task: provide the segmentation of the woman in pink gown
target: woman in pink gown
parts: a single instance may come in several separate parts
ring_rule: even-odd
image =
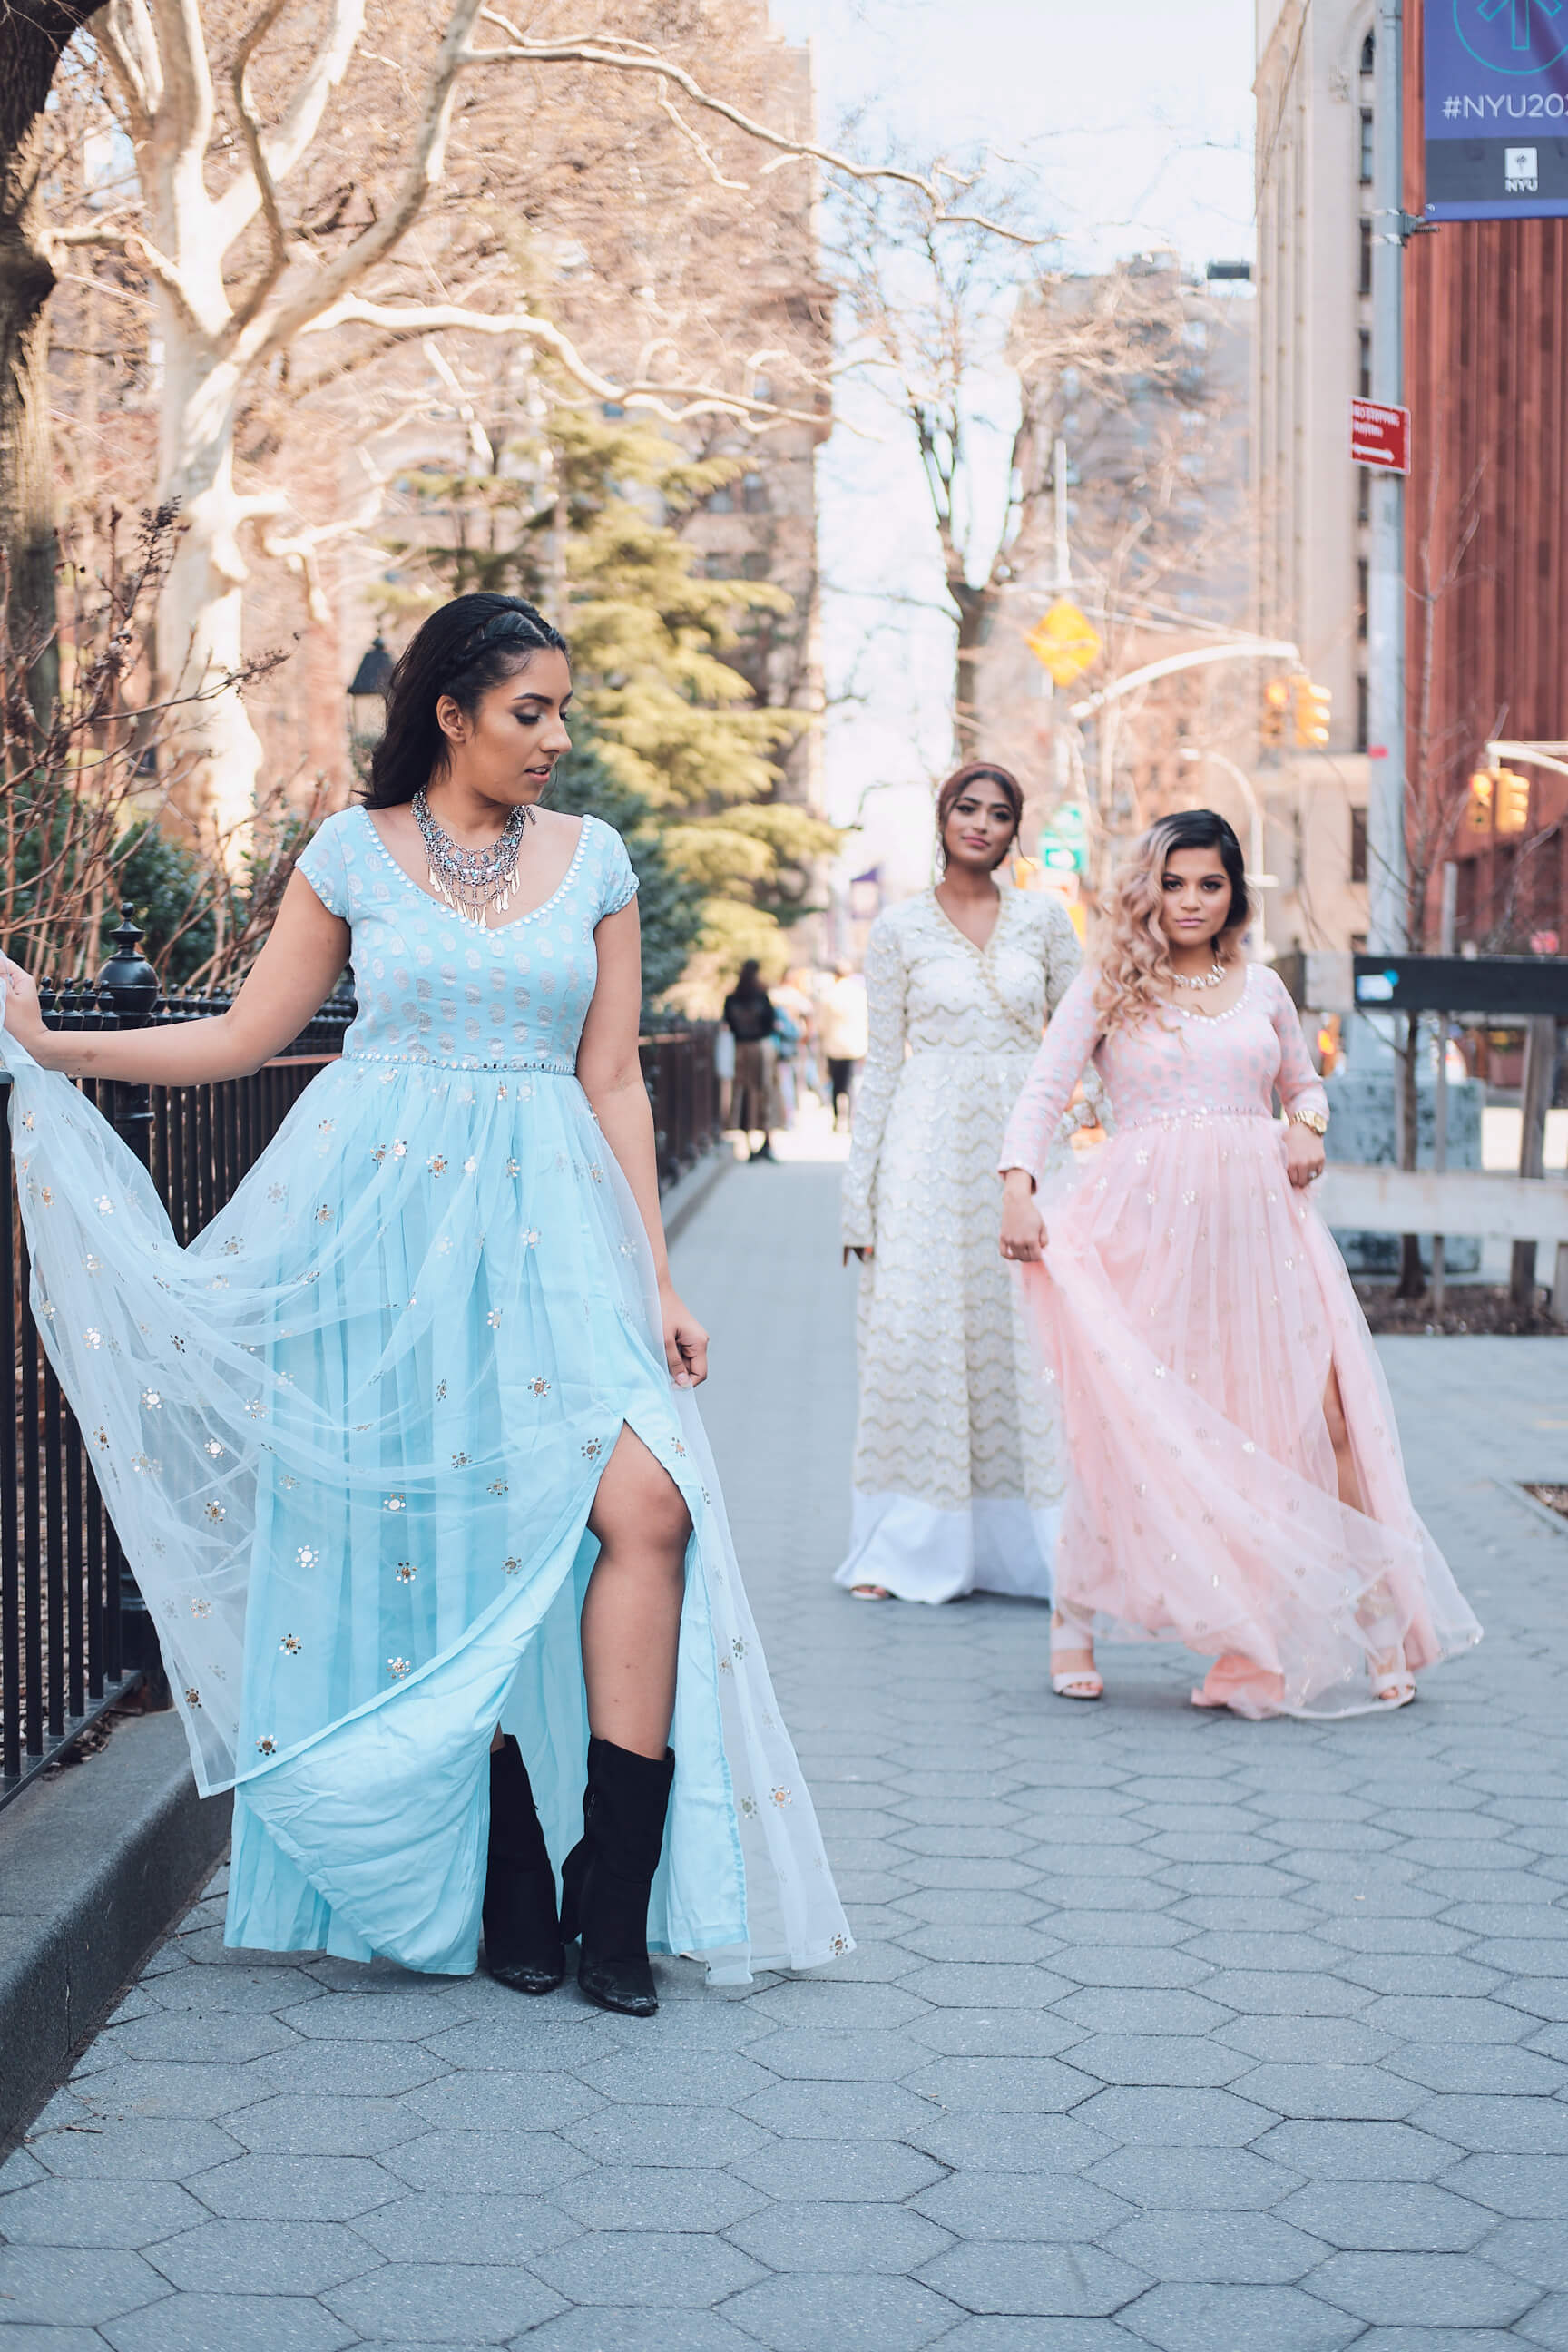
[[[1480,1630],[1410,1500],[1389,1393],[1342,1262],[1307,1192],[1322,1167],[1328,1101],[1309,1061],[1294,1006],[1276,973],[1241,955],[1248,906],[1239,845],[1224,819],[1202,810],[1161,820],[1141,841],[1112,887],[1105,946],[1062,999],[1004,1139],[1003,1255],[1020,1261],[1043,1379],[1058,1391],[1072,1470],[1058,1551],[1052,1687],[1067,1697],[1099,1697],[1093,1636],[1169,1639],[1214,1662],[1193,1702],[1256,1717],[1277,1714],[1334,1717],[1407,1703],[1415,1672],[1479,1640]],[[1037,1187],[1037,1173],[1078,1079],[1092,1059],[1115,1110],[1114,1139]]]

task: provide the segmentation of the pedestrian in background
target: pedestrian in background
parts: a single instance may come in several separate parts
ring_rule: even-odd
[[[868,1014],[867,982],[841,957],[833,963],[833,980],[822,998],[817,1019],[827,1096],[836,1129],[849,1129],[861,1069],[868,1048]]]
[[[1015,841],[1023,809],[1022,791],[1007,772],[985,762],[962,768],[941,787],[937,814],[942,877],[935,887],[881,914],[871,929],[866,961],[871,1034],[843,1188],[843,1254],[860,1258],[859,1390],[851,1548],[835,1580],[861,1599],[945,1601],[979,1589],[1047,1599],[1063,1481],[1049,1394],[1034,1374],[1016,1289],[994,1246],[994,1166],[1005,1117],[1037,1048],[1047,1012],[1059,1002],[1080,964],[1079,941],[1058,894],[998,888],[996,876]]]
[[[1056,1015],[1005,1132],[1001,1255],[1020,1263],[1046,1380],[1061,1401],[1073,1475],[1059,1556],[1052,1686],[1065,1698],[1099,1698],[1093,1635],[1170,1639],[1215,1661],[1192,1701],[1256,1717],[1279,1714],[1332,1717],[1408,1703],[1415,1672],[1479,1640],[1479,1628],[1410,1501],[1390,1396],[1342,1258],[1307,1193],[1323,1166],[1328,1099],[1312,1068],[1295,1009],[1277,973],[1242,955],[1249,907],[1239,843],[1224,818],[1198,810],[1163,819],[1140,842],[1111,886],[1099,967],[1080,975]],[[1050,1145],[1075,1085],[1091,1056],[1116,1106],[1117,1136],[1076,1170],[1052,1172]],[[1271,1113],[1276,1089],[1287,1115],[1283,1130]]]
[[[775,1008],[760,978],[760,966],[754,959],[743,962],[734,989],[724,1000],[723,1020],[735,1043],[735,1066],[731,1115],[733,1126],[744,1135],[749,1160],[772,1160],[771,1129],[779,1124],[774,1074],[774,1046]]]

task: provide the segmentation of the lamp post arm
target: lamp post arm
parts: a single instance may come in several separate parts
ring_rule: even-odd
[[[1209,646],[1166,657],[1130,672],[1071,708],[1071,716],[1079,721],[1093,716],[1103,707],[1136,688],[1158,679],[1200,667],[1226,661],[1286,659],[1300,665],[1302,657],[1295,643],[1257,639]]]

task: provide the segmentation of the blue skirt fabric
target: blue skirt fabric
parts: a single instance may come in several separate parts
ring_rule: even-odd
[[[481,1068],[347,1055],[313,1082],[224,1212],[185,1249],[177,1245],[147,1174],[68,1080],[40,1070],[7,1035],[14,1133],[40,1326],[160,1633],[204,1791],[234,1786],[236,1811],[227,1939],[237,1945],[389,1956],[416,1969],[457,1973],[475,1967],[488,1827],[488,1742],[498,1720],[519,1737],[556,1861],[578,1834],[587,1729],[576,1620],[596,1547],[585,1526],[599,1477],[623,1427],[632,1428],[678,1485],[692,1517],[672,1742],[678,1760],[666,1844],[649,1916],[653,1948],[705,1955],[715,1979],[740,1981],[757,1965],[813,1966],[851,1948],[808,1798],[767,1679],[693,1399],[668,1381],[641,1221],[574,1076],[550,1067]]]

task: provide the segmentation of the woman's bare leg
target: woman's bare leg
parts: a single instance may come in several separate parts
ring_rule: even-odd
[[[656,1761],[665,1756],[674,1704],[678,1643],[690,1518],[678,1486],[634,1433],[624,1426],[599,1485],[587,1524],[601,1546],[582,1611],[581,1643],[592,1736]]]
[[[1336,1370],[1331,1365],[1323,1398],[1324,1415],[1334,1455],[1339,1499],[1345,1507],[1363,1513],[1364,1504]]]

